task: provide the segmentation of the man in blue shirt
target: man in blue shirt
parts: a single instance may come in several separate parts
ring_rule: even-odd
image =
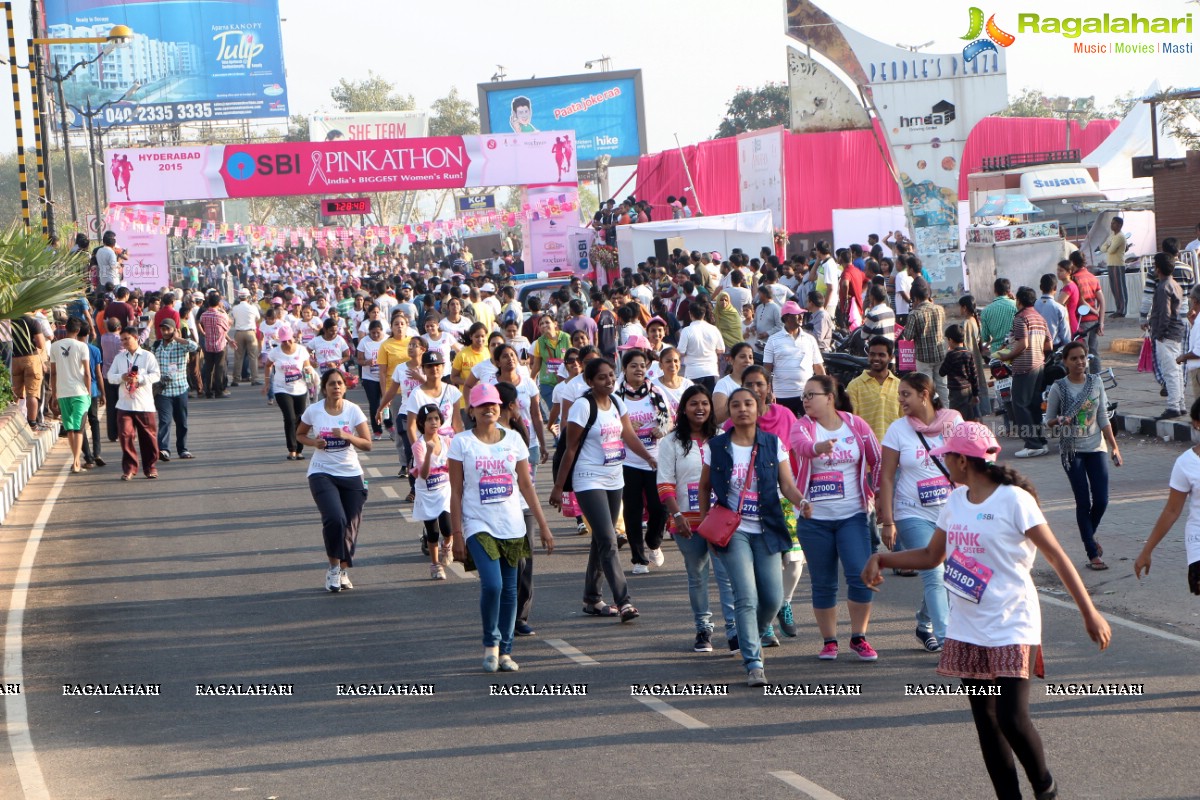
[[[1050,331],[1054,348],[1058,348],[1070,340],[1070,332],[1066,308],[1055,300],[1055,294],[1057,290],[1057,279],[1054,274],[1046,273],[1040,279],[1041,296],[1034,305],[1035,310],[1043,317]]]

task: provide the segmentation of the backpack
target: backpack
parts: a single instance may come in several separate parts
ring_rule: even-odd
[[[563,485],[563,492],[573,491],[573,474],[584,441],[597,420],[598,412],[598,406],[590,389],[579,399],[582,400],[586,398],[589,404],[589,414],[587,422],[582,431],[574,458],[571,464]],[[567,449],[565,435],[565,420],[564,422],[564,437],[561,445],[556,448],[552,463],[552,473],[556,481],[562,464],[562,460]]]

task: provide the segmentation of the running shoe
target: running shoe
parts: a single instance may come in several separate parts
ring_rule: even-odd
[[[577,535],[588,535],[588,529],[586,524],[582,522],[579,522],[576,527]]]
[[[650,572],[649,566],[644,564],[635,564],[632,569],[631,574],[636,575],[642,575],[649,574]]]
[[[792,638],[796,637],[797,633],[797,627],[794,621],[792,608],[790,603],[784,603],[777,615],[777,619],[781,630],[787,637]]]
[[[170,451],[160,451],[159,456],[159,460],[163,462],[170,462]]]
[[[341,569],[339,573],[339,584],[341,589],[346,590],[350,590],[354,588],[348,573],[345,569]]]
[[[693,649],[694,652],[713,652],[712,640],[712,636],[711,632],[705,630],[697,632]]]
[[[407,479],[409,475],[408,467],[405,466],[400,468],[398,472],[397,477],[401,479]]]
[[[335,593],[339,592],[341,588],[340,579],[341,572],[340,567],[328,567],[325,582],[325,587],[328,592]]]
[[[186,460],[195,459],[194,455],[189,452],[185,450],[180,453],[179,458]]]
[[[448,567],[453,561],[452,541],[448,539],[444,539],[441,544],[439,552],[439,560],[442,565]]]
[[[432,580],[446,580],[446,574],[444,568],[439,564],[430,564],[430,576]]]
[[[760,668],[756,668],[748,671],[747,682],[747,686],[755,688],[766,686],[767,682],[764,669]]]
[[[823,649],[819,652],[818,657],[821,660],[835,660],[838,656],[838,642],[829,642],[824,644]]]
[[[877,653],[864,637],[856,642],[852,641],[850,647],[858,656],[859,660],[872,662],[878,659]]]
[[[514,630],[515,636],[531,636],[536,635],[536,631],[526,622],[522,622],[518,621],[515,626]]]
[[[916,637],[927,651],[932,652],[937,652],[941,650],[940,645],[936,637],[931,631],[924,631],[918,628],[914,632]]]
[[[96,467],[102,467],[106,466],[106,462],[100,457],[96,457],[94,462]]]
[[[519,670],[519,666],[517,662],[515,662],[509,654],[504,654],[499,657],[498,667],[500,671],[509,672],[515,672]]]
[[[761,644],[762,648],[779,647],[780,645],[779,639],[774,635],[773,631],[769,629],[761,638]]]
[[[661,549],[662,548],[654,548],[649,551],[650,559],[654,566],[661,567],[665,562],[665,557]]]

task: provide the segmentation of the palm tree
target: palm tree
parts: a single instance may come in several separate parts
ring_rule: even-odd
[[[0,320],[13,320],[40,309],[65,304],[81,296],[85,293],[88,261],[86,253],[69,253],[49,246],[44,237],[27,233],[17,225],[0,232]],[[24,335],[20,328],[14,328],[15,335]]]

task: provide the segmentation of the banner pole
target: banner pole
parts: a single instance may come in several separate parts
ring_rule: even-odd
[[[677,132],[674,136],[679,154],[684,167],[685,173],[688,178],[689,186],[692,191],[696,206],[695,212],[699,215],[703,213],[700,201],[694,180],[680,144]]]

